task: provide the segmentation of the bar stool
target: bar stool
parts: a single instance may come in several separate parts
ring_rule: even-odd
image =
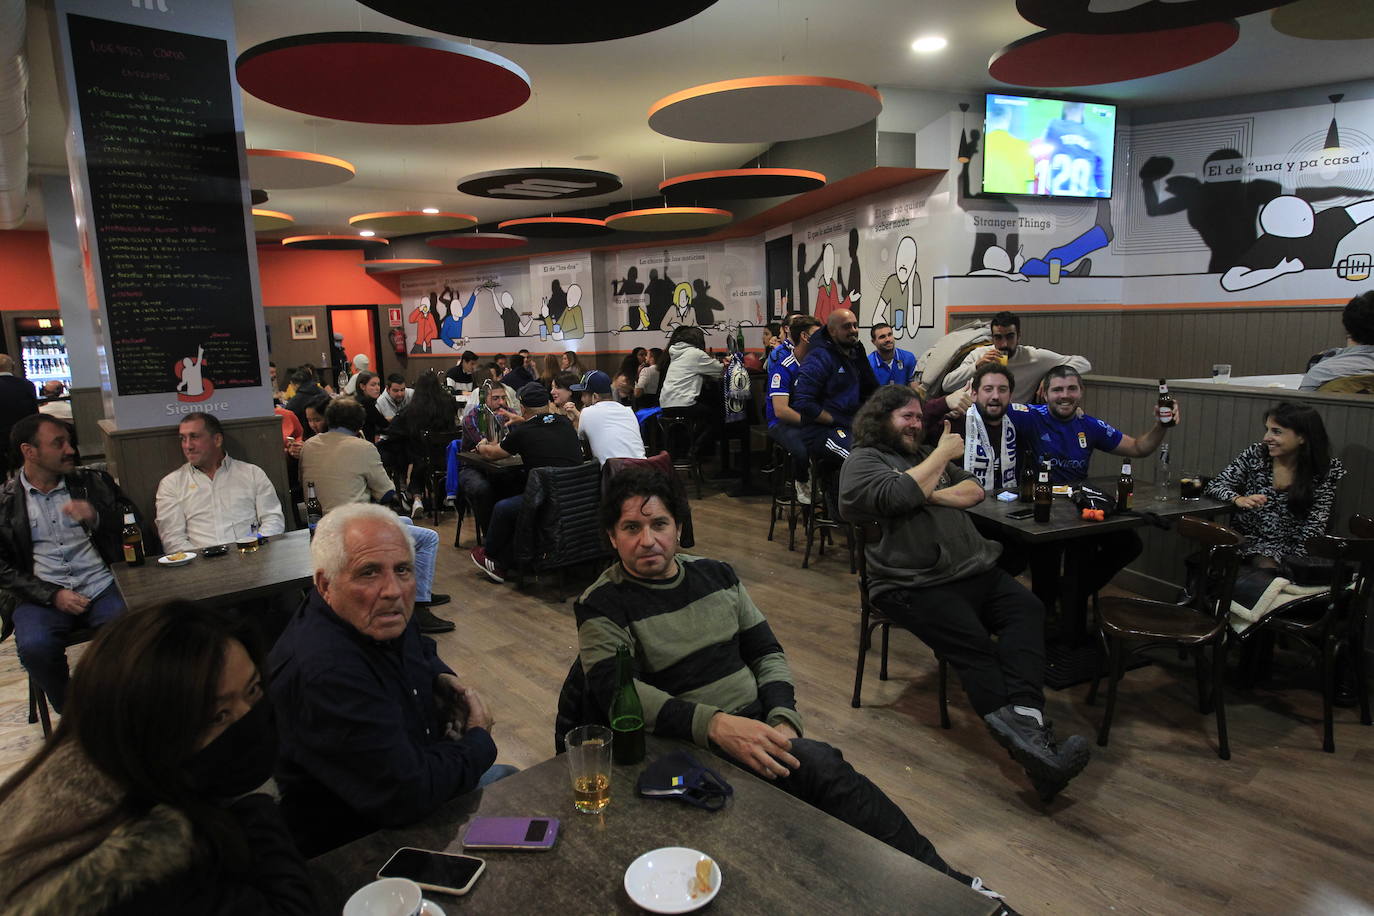
[[[790,454],[777,443],[773,441],[771,453],[771,468],[763,472],[770,476],[772,496],[770,512],[770,524],[767,536],[767,541],[773,541],[776,522],[786,514],[789,534],[788,549],[795,550],[798,502],[796,498],[795,478],[793,460]]]
[[[803,514],[806,531],[806,543],[802,568],[808,568],[813,542],[816,546],[818,558],[824,555],[824,549],[827,541],[833,543],[833,531],[840,527],[838,521],[830,516],[830,483],[822,472],[822,466],[812,459],[808,468],[812,487],[812,504],[803,508]],[[851,547],[851,572],[854,571],[852,551]]]
[[[692,453],[697,431],[690,417],[659,413],[656,419],[662,438],[663,446],[670,454],[674,471],[695,478],[698,498],[702,498],[703,476],[700,458]]]

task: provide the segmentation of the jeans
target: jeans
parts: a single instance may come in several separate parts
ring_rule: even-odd
[[[891,590],[873,599],[876,606],[923,642],[955,669],[976,712],[982,717],[1010,703],[1043,710],[1044,650],[1044,609],[1039,600],[1002,570],[997,569],[942,585]]]
[[[86,611],[78,615],[66,614],[51,606],[22,602],[17,605],[13,615],[17,653],[23,666],[48,698],[54,709],[61,712],[69,679],[69,669],[65,653],[67,636],[79,628],[97,629],[121,615],[127,608],[116,584],[111,584],[91,601]]]
[[[772,781],[776,787],[935,869],[968,884],[971,879],[955,870],[942,859],[928,839],[921,835],[899,807],[874,784],[845,761],[839,750],[825,743],[805,738],[792,739],[790,751],[801,765],[789,775]],[[713,748],[745,770],[750,767]]]
[[[792,459],[795,480],[802,482],[809,480],[809,456],[806,443],[802,435],[801,428],[779,421],[767,429],[767,436],[780,445]]]
[[[518,495],[507,497],[496,502],[491,515],[491,521],[486,533],[485,544],[486,554],[501,567],[510,565],[512,551],[519,514],[524,498],[524,493]]]
[[[476,787],[478,789],[484,788],[502,779],[519,772],[519,768],[515,766],[507,764],[494,764],[485,772],[479,780]]]
[[[409,517],[399,516],[400,520],[408,526],[415,549],[416,603],[427,603],[431,600],[439,537],[438,533],[432,529],[416,526]]]

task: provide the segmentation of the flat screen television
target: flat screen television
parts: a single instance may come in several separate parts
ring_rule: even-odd
[[[983,141],[983,192],[989,193],[1054,197],[1111,198],[1116,118],[1115,105],[1057,99],[1033,98],[1000,93],[987,93]]]

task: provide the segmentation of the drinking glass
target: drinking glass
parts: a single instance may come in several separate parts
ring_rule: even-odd
[[[575,728],[568,732],[565,740],[576,811],[583,813],[595,814],[602,811],[610,802],[610,789],[613,734],[610,728],[598,725],[589,725]]]
[[[1182,499],[1189,501],[1200,499],[1203,492],[1203,481],[1200,472],[1194,471],[1187,471],[1180,478],[1180,495]]]
[[[1214,384],[1228,384],[1231,376],[1232,368],[1231,364],[1214,364],[1212,367],[1212,376]]]
[[[254,552],[258,549],[259,545],[258,527],[256,523],[252,523],[243,533],[236,530],[236,546],[240,553],[249,553]]]

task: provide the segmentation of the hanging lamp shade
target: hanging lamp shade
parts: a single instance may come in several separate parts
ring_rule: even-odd
[[[385,239],[374,237],[364,237],[356,235],[301,235],[282,239],[282,245],[289,248],[305,250],[369,250],[387,246],[389,242]]]
[[[608,217],[605,222],[611,228],[622,231],[666,232],[677,231],[691,231],[712,228],[729,223],[734,217],[730,211],[717,208],[678,206],[625,211]]]
[[[345,160],[323,154],[296,150],[258,149],[246,149],[250,185],[255,188],[283,190],[322,187],[341,183],[352,179],[356,173],[355,167]],[[262,194],[262,203],[267,201],[265,190]]]
[[[426,244],[433,247],[458,250],[500,250],[518,248],[528,245],[528,239],[522,236],[506,233],[480,233],[464,232],[432,236],[426,239]]]
[[[673,177],[661,182],[658,189],[671,203],[698,200],[728,200],[765,198],[798,194],[824,187],[827,178],[821,173],[807,170],[784,168],[750,168],[700,172]]]
[[[276,230],[286,228],[295,222],[294,217],[283,212],[257,208],[253,208],[252,213],[254,225],[254,230],[259,232]]]
[[[507,43],[545,44],[573,44],[604,41],[645,34],[684,21],[714,4],[717,0],[656,0],[652,2],[617,4],[570,3],[565,0],[528,0],[522,3],[443,3],[432,0],[359,0],[367,7],[414,26],[466,38]]]
[[[475,121],[505,113],[524,105],[531,93],[528,75],[515,63],[490,51],[441,38],[368,32],[330,32],[289,36],[260,44],[241,54],[236,62],[239,85],[246,91],[268,103],[321,118],[376,124],[437,124]]]
[[[760,143],[802,139],[843,131],[870,122],[882,111],[882,95],[872,87],[852,81],[827,77],[794,75],[743,78],[705,84],[675,93],[657,101],[648,111],[648,125],[658,133],[683,140],[723,143]]]
[[[358,214],[348,218],[349,225],[358,230],[368,229],[380,233],[403,235],[427,232],[446,231],[469,228],[477,224],[477,217],[469,214],[450,212],[427,213],[423,211],[383,211]]]
[[[498,223],[498,229],[507,230],[531,238],[588,238],[606,235],[613,231],[605,220],[588,218],[549,216],[512,219]]]

